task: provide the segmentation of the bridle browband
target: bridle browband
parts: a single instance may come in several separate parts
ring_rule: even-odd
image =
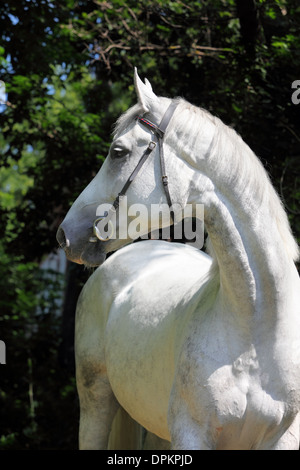
[[[172,101],[165,113],[159,125],[157,125],[146,119],[142,116],[137,116],[136,119],[143,125],[150,129],[152,134],[152,138],[147,148],[144,152],[138,163],[114,201],[111,208],[101,216],[99,216],[94,220],[93,227],[93,232],[95,236],[90,238],[91,243],[99,240],[104,241],[108,241],[112,236],[105,238],[103,238],[97,226],[97,224],[104,219],[107,225],[109,223],[112,215],[118,208],[120,203],[120,199],[125,195],[129,187],[134,180],[144,164],[158,143],[162,178],[162,182],[168,204],[170,209],[173,207],[168,185],[168,178],[166,174],[165,163],[163,148],[163,141],[166,130],[178,104],[178,103]],[[170,213],[173,221],[173,213],[171,209]]]

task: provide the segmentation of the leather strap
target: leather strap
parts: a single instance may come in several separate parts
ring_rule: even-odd
[[[137,119],[143,124],[150,128],[152,132],[152,139],[147,148],[143,154],[134,170],[131,174],[116,198],[109,212],[104,214],[103,217],[107,217],[108,221],[111,217],[112,213],[118,209],[120,202],[120,198],[125,195],[129,187],[156,146],[158,141],[162,176],[162,182],[169,207],[172,208],[172,202],[168,186],[168,178],[166,174],[163,146],[163,139],[168,125],[174,113],[177,106],[177,102],[171,102],[162,119],[158,126],[150,121],[141,116],[137,116]],[[173,211],[170,211],[173,223],[174,219]]]
[[[174,113],[178,103],[172,101],[165,113],[158,127],[159,130],[164,134]]]
[[[161,168],[162,180],[163,185],[168,204],[171,210],[172,202],[169,190],[168,181],[168,177],[166,173],[163,144],[163,137],[159,141],[159,148]],[[165,113],[159,125],[159,129],[164,135],[168,125],[176,109],[178,103],[172,102]],[[174,223],[174,215],[173,211],[170,211],[171,217]]]
[[[116,210],[118,208],[120,200],[121,197],[124,196],[129,187],[141,169],[147,159],[153,150],[156,146],[156,142],[153,140],[151,140],[147,148],[143,154],[134,170],[129,177],[127,181],[120,192],[119,193],[113,204],[113,206]]]

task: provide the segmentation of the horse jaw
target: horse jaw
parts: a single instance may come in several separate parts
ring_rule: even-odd
[[[154,104],[159,102],[159,99],[155,94],[152,89],[152,87],[150,83],[147,79],[145,79],[145,83],[141,80],[137,72],[137,68],[135,68],[134,71],[134,83],[137,96],[139,104],[141,105],[144,111],[145,112],[149,112],[151,108]]]

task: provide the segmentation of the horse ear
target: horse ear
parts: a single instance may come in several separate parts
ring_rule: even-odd
[[[138,101],[142,106],[143,110],[146,112],[150,111],[151,107],[154,103],[158,102],[158,98],[154,93],[151,86],[150,82],[146,79],[144,84],[138,75],[137,70],[135,67],[134,76],[134,81],[136,93],[137,93]]]
[[[152,93],[152,90],[153,92],[151,84],[147,78],[144,79],[145,84],[149,89]]]

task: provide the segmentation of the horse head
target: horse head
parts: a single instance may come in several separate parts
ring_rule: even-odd
[[[175,134],[169,125],[179,101],[156,96],[148,80],[142,81],[135,70],[134,81],[138,102],[119,118],[116,124],[113,140],[107,157],[99,172],[74,202],[57,232],[57,240],[71,261],[90,266],[96,266],[102,264],[108,252],[114,251],[151,231],[171,224],[170,218],[177,206],[177,215],[186,203],[187,189],[183,183],[178,184],[178,175],[180,171],[179,160],[175,158]],[[159,213],[162,207],[167,208],[163,217],[153,217],[154,205]],[[168,189],[166,172],[169,178],[176,170],[176,175],[172,180],[172,189]],[[169,210],[172,204],[172,212]]]

